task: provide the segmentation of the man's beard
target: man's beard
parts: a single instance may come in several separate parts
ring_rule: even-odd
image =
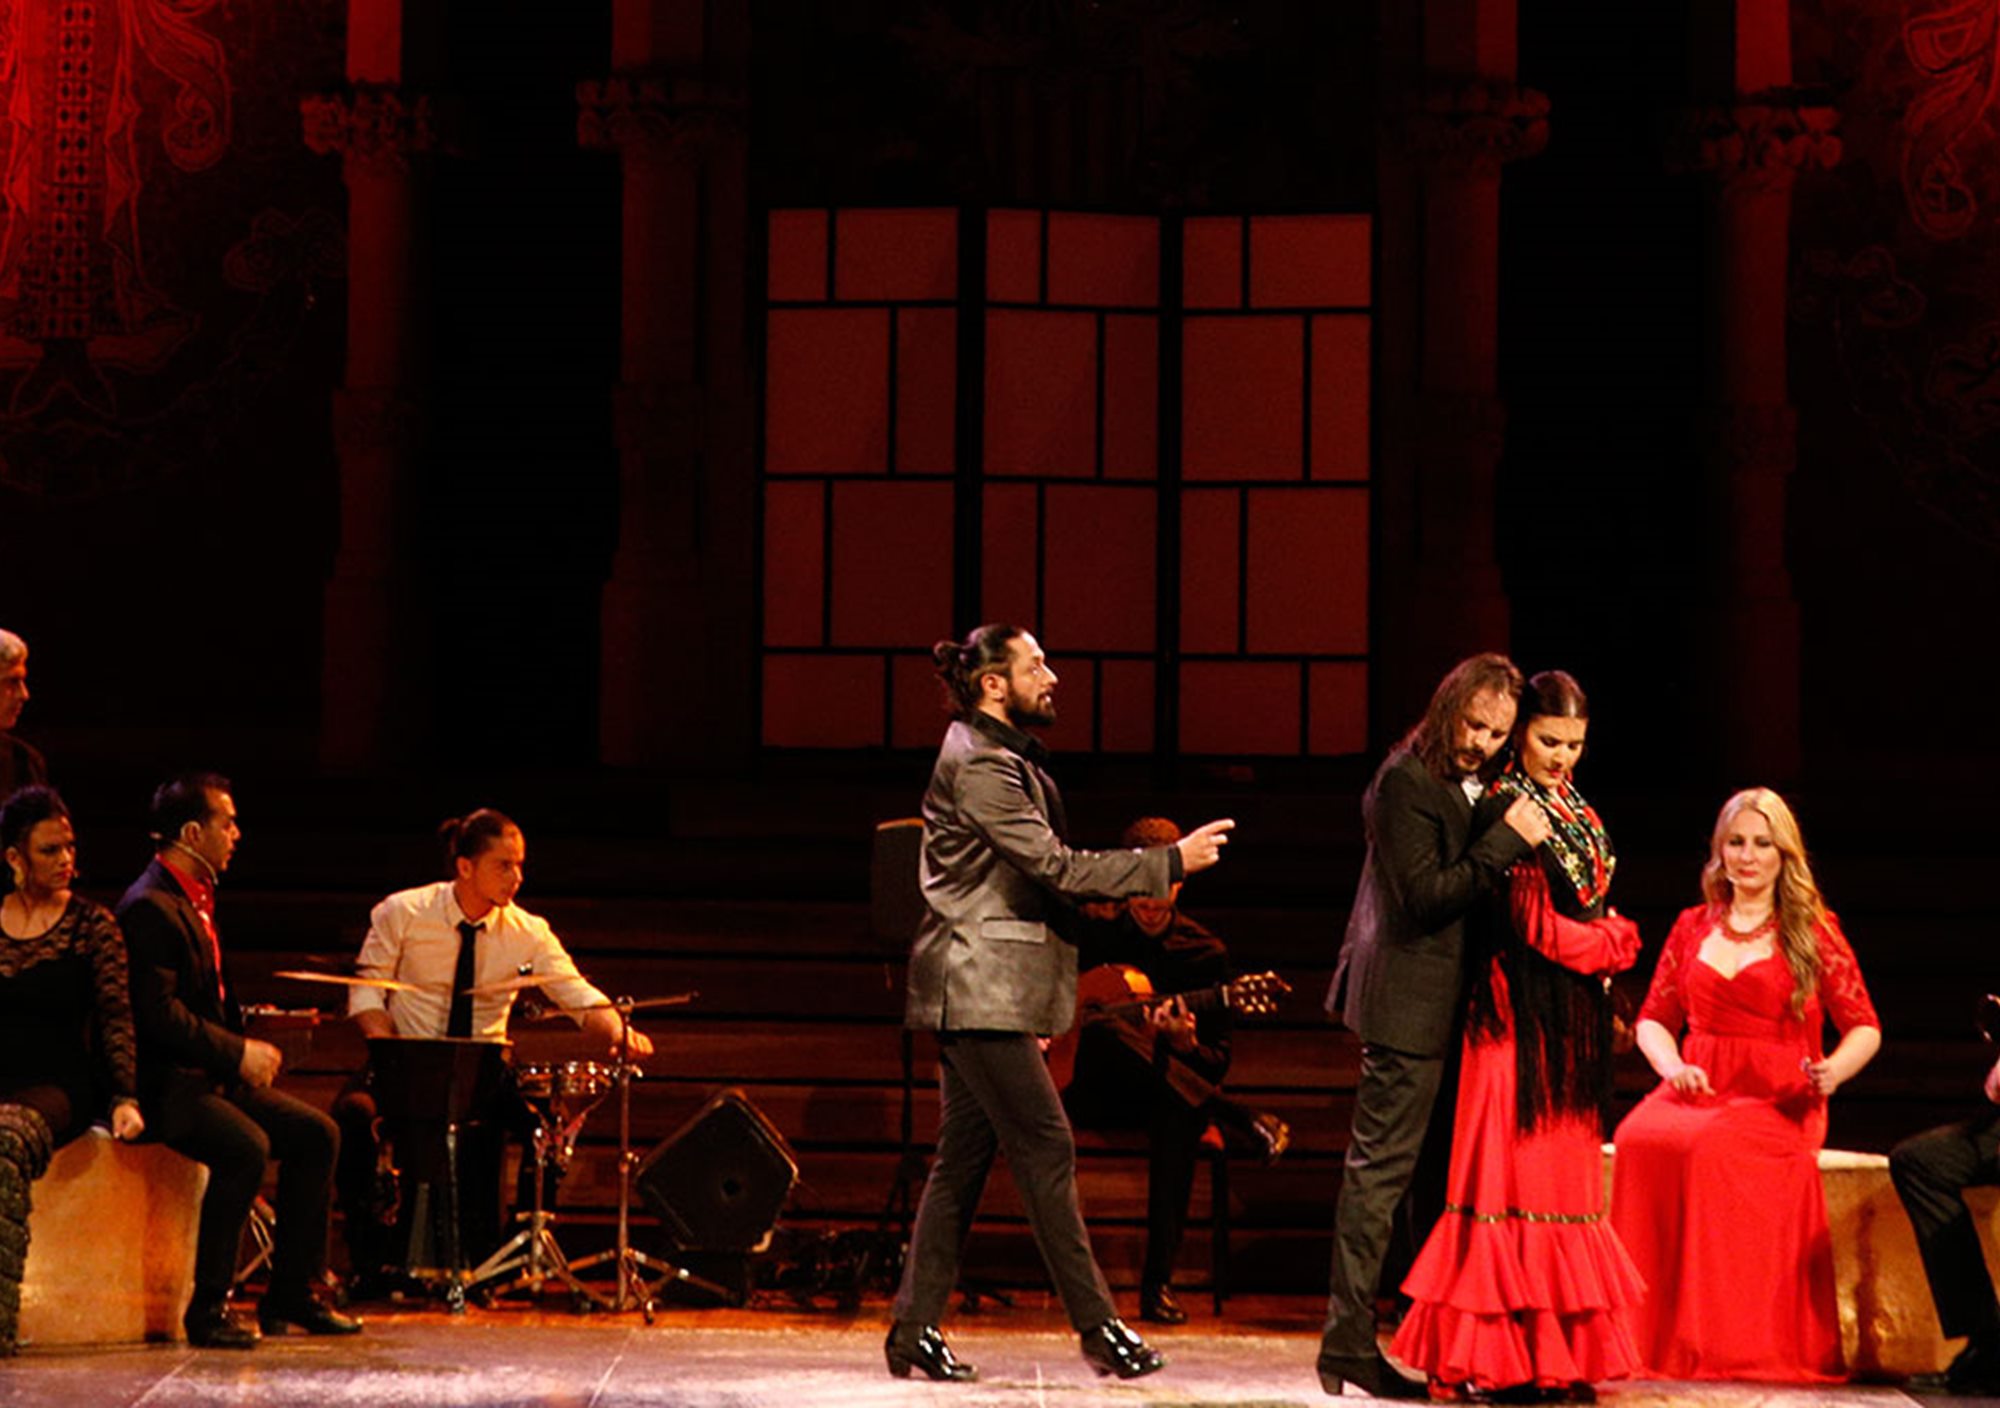
[[[1039,699],[1010,691],[1007,707],[1009,720],[1015,727],[1024,729],[1034,725],[1045,726],[1052,725],[1056,720],[1056,711],[1052,700],[1045,696]]]

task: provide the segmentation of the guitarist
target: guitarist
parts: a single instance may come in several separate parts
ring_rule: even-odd
[[[1142,1126],[1149,1132],[1147,1244],[1141,1282],[1140,1319],[1174,1326],[1188,1319],[1172,1290],[1172,1275],[1183,1237],[1200,1145],[1211,1123],[1244,1139],[1267,1160],[1274,1160],[1290,1145],[1290,1128],[1274,1115],[1252,1111],[1221,1092],[1230,1061],[1231,1012],[1219,999],[1192,1007],[1175,995],[1216,990],[1236,976],[1223,941],[1178,908],[1179,883],[1163,898],[1133,897],[1117,905],[1087,905],[1084,912],[1097,921],[1080,936],[1080,963],[1087,969],[1081,985],[1087,992],[1108,979],[1106,997],[1124,997],[1124,969],[1138,969],[1153,993],[1168,998],[1155,1006],[1097,1013],[1088,995],[1081,1005],[1074,1080],[1065,1093],[1065,1104],[1076,1126],[1100,1129]],[[1182,834],[1170,819],[1144,816],[1127,827],[1120,844],[1137,849],[1176,845]]]

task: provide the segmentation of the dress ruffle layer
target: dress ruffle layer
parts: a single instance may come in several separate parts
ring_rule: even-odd
[[[1627,1377],[1639,1371],[1640,1358],[1628,1326],[1627,1310],[1641,1299],[1645,1288],[1628,1255],[1605,1223],[1546,1223],[1523,1220],[1481,1221],[1449,1212],[1433,1233],[1403,1286],[1416,1302],[1391,1346],[1397,1357],[1445,1383],[1491,1389],[1532,1382],[1549,1386]]]

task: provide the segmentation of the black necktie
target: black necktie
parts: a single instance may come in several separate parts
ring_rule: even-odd
[[[470,1037],[472,1033],[473,998],[465,990],[473,986],[475,978],[476,939],[484,924],[461,921],[457,926],[461,939],[453,979],[453,990],[446,1032],[447,1037]]]

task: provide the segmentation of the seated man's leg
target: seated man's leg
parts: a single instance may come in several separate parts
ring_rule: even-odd
[[[339,1130],[331,1117],[294,1097],[273,1089],[238,1088],[229,1097],[238,1112],[264,1134],[268,1151],[279,1163],[273,1255],[269,1288],[259,1314],[268,1324],[274,1316],[319,1332],[338,1332],[338,1326],[306,1323],[317,1318],[312,1292],[325,1272],[333,1174],[339,1151]]]
[[[242,1233],[252,1204],[261,1185],[271,1144],[260,1125],[222,1095],[202,1089],[186,1088],[173,1091],[144,1110],[149,1132],[172,1150],[208,1168],[208,1179],[199,1218],[192,1298],[184,1321],[195,1343],[209,1343],[226,1323],[224,1304],[233,1280]]]
[[[1146,1319],[1176,1324],[1182,1318],[1169,1293],[1184,1233],[1195,1176],[1199,1143],[1209,1121],[1205,1112],[1190,1105],[1162,1080],[1155,1076],[1149,1116],[1147,1239],[1141,1282],[1141,1314]]]
[[[1962,1194],[1967,1187],[2000,1183],[2000,1109],[1979,1117],[1926,1131],[1902,1142],[1890,1153],[1890,1174],[1913,1226],[1942,1329],[1946,1337],[1970,1336],[1974,1343],[1988,1345],[2000,1356],[2000,1309],[1973,1220]]]
[[[357,1283],[367,1290],[378,1282],[389,1260],[389,1228],[384,1224],[385,1207],[380,1166],[383,1145],[378,1130],[378,1108],[373,1095],[363,1084],[351,1084],[336,1099],[330,1112],[339,1130],[339,1152],[334,1176],[350,1267]]]

